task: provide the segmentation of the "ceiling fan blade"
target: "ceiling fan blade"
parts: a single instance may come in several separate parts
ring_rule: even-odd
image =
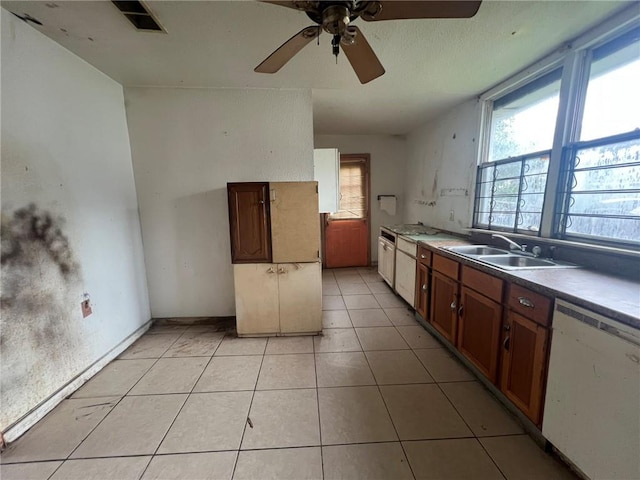
[[[322,30],[315,26],[311,26],[303,29],[284,43],[260,64],[253,71],[260,73],[275,73],[281,68],[304,47],[311,41],[319,36]]]
[[[317,10],[318,6],[318,2],[310,0],[292,0],[288,1],[282,0],[259,0],[263,3],[267,3],[285,7],[305,11],[313,11]]]
[[[354,26],[350,26],[351,31],[355,31],[354,38],[354,42],[351,44],[342,43],[341,45],[344,52],[353,68],[361,83],[364,84],[384,74],[385,70],[373,50],[360,30]]]
[[[361,18],[366,21],[376,21],[402,19],[447,18],[469,18],[474,16],[477,12],[481,4],[481,0],[472,1],[462,0],[415,0],[411,1],[397,0],[383,0],[385,1],[372,2],[371,6],[361,14]],[[375,8],[378,6],[382,8]]]

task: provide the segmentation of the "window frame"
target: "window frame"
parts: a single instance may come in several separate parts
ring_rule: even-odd
[[[636,244],[613,238],[606,239],[568,234],[561,227],[560,216],[567,213],[561,209],[566,205],[561,193],[566,194],[569,178],[567,177],[568,153],[577,145],[602,141],[609,137],[595,139],[584,142],[579,141],[589,78],[589,71],[594,51],[623,39],[636,29],[640,29],[640,10],[631,6],[624,8],[596,27],[570,42],[560,47],[557,51],[537,62],[481,95],[478,100],[482,103],[480,123],[480,141],[478,151],[474,200],[472,206],[472,229],[487,230],[486,225],[478,224],[478,184],[481,166],[493,162],[489,161],[493,105],[495,101],[506,96],[519,89],[531,84],[558,68],[562,68],[560,88],[560,99],[555,126],[554,138],[549,162],[540,227],[537,236],[543,238],[565,240],[577,240],[585,243],[638,249]],[[529,235],[534,233],[521,232],[516,229],[498,229],[494,227],[489,230]],[[609,138],[614,138],[632,134],[634,132],[621,132]]]

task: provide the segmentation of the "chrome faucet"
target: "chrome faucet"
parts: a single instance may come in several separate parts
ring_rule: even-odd
[[[526,246],[525,244],[521,245],[500,234],[493,234],[492,233],[491,238],[498,238],[503,240],[507,242],[512,250],[517,249],[523,252],[526,252]]]

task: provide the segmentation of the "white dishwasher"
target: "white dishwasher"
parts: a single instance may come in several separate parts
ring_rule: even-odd
[[[416,256],[417,252],[417,244],[398,236],[396,247],[396,272],[395,289],[397,293],[413,307],[415,303]]]
[[[640,331],[582,308],[561,300],[556,300],[553,322],[552,338],[543,427],[543,435],[590,479],[627,480],[640,478]]]
[[[395,238],[396,237],[382,230],[378,240],[378,272],[389,286],[393,289],[395,281],[395,257],[396,253]]]

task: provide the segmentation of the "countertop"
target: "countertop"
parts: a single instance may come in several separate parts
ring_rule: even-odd
[[[560,298],[640,330],[640,284],[632,280],[583,268],[557,269],[537,269],[512,271],[506,271],[444,249],[446,246],[472,244],[454,236],[451,241],[436,235],[420,238],[418,242],[441,255],[483,271],[551,297]]]

